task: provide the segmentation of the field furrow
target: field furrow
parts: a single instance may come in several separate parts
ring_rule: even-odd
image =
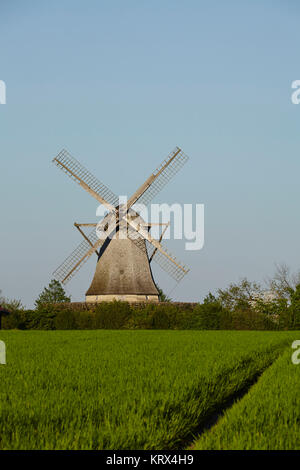
[[[271,450],[300,450],[300,365],[293,364],[291,360],[292,351],[290,348],[276,360],[270,368],[265,371],[258,381],[240,401],[232,406],[211,430],[204,433],[195,443],[192,448],[196,450]]]

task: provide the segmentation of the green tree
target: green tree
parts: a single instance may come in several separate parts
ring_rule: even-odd
[[[193,311],[195,320],[194,328],[205,329],[219,329],[220,327],[221,320],[223,309],[222,305],[217,301],[212,301],[212,297],[208,302],[207,300],[203,303],[196,306]]]
[[[290,293],[291,303],[289,307],[290,319],[290,327],[294,329],[299,329],[300,327],[300,284],[297,284],[295,288],[291,294]]]
[[[35,302],[35,306],[38,308],[45,304],[61,303],[70,302],[72,298],[67,296],[65,291],[59,281],[58,281],[54,279],[49,283],[49,286],[44,288],[44,289]]]
[[[10,311],[15,311],[24,310],[25,308],[21,301],[22,300],[14,299],[9,299],[3,296],[2,295],[2,291],[0,288],[0,305],[4,308]]]
[[[210,291],[209,294],[204,298],[203,303],[206,304],[214,303],[218,302],[218,300]]]
[[[159,286],[156,286],[158,290],[159,294],[159,301],[162,302],[171,302],[171,299],[168,297],[167,296]]]
[[[222,305],[222,306],[231,310],[239,309],[240,310],[246,310],[251,309],[252,304],[256,301],[256,299],[262,296],[263,291],[260,285],[254,282],[248,281],[245,277],[237,284],[231,283],[227,289],[218,289],[218,300]]]

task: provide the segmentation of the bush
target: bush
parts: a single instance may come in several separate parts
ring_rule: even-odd
[[[131,309],[131,314],[127,319],[124,328],[129,329],[152,329],[153,325],[152,316],[149,314],[151,310],[151,306],[149,306],[145,308],[143,308],[139,307]],[[150,311],[149,312],[149,307],[150,307]]]
[[[55,330],[55,318],[58,312],[56,307],[52,304],[42,304],[35,310],[25,311],[24,313],[25,319],[26,329]]]
[[[208,329],[212,330],[216,329],[220,329],[221,320],[223,308],[219,302],[213,302],[207,303],[200,304],[194,308],[194,325],[195,329]]]
[[[26,329],[24,318],[22,314],[24,312],[13,311],[8,315],[6,315],[2,317],[2,329]]]
[[[173,325],[171,321],[172,309],[169,312],[168,309],[163,306],[161,307],[163,308],[156,307],[153,305],[151,309],[148,313],[150,315],[152,328],[155,329],[168,329],[173,326],[174,326],[174,322],[173,321]]]
[[[78,303],[42,304],[35,310],[14,311],[2,319],[3,329],[33,329],[50,330],[91,329],[177,329],[184,330],[188,329],[213,330],[219,329],[252,330],[300,329],[300,304],[298,300],[285,309],[272,311],[272,315],[246,305],[241,308],[236,308],[232,311],[224,307],[215,299],[211,297],[202,304],[176,304],[172,303],[144,304],[130,304],[126,302],[115,301],[91,305]]]
[[[76,325],[76,329],[83,329],[89,330],[94,329],[94,320],[95,316],[94,314],[87,311],[78,311],[80,312],[76,312],[74,316]]]
[[[69,330],[76,329],[77,327],[77,323],[76,321],[74,312],[70,310],[61,310],[63,311],[58,311],[54,319],[54,325],[55,329],[60,330]]]
[[[231,313],[232,319],[232,329],[239,330],[272,330],[277,329],[276,323],[268,316],[260,313],[254,310],[249,309],[247,310],[237,310]]]
[[[103,302],[98,304],[95,309],[94,328],[99,329],[121,329],[125,327],[126,322],[130,316],[131,312],[131,308],[129,303],[125,302],[117,301],[111,302]]]

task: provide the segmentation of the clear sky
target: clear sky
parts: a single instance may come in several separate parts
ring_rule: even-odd
[[[299,1],[254,0],[248,1],[94,0],[0,0],[0,80],[6,81],[7,103],[0,106],[1,203],[0,288],[5,296],[20,299],[29,307],[50,279],[55,269],[82,239],[72,223],[94,221],[97,203],[50,162],[64,146],[115,193],[130,195],[177,144],[191,157],[184,168],[157,197],[154,202],[205,203],[205,246],[200,252],[185,251],[183,241],[167,241],[171,251],[191,268],[191,272],[171,293],[174,300],[201,300],[208,293],[246,276],[251,280],[262,281],[274,272],[274,263],[286,262],[293,270],[299,269],[299,179],[300,107],[291,103],[291,82],[300,78],[299,46],[300,42]],[[67,286],[73,300],[83,300],[93,274],[96,259],[92,258]],[[155,268],[156,280],[168,293],[175,284]]]

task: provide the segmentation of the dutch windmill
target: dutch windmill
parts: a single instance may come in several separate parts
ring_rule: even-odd
[[[176,147],[135,193],[128,200],[126,205],[119,205],[119,199],[114,193],[98,180],[64,149],[52,161],[109,211],[99,224],[95,223],[84,224],[74,223],[75,227],[79,230],[84,239],[77,247],[56,270],[53,274],[56,279],[65,284],[70,280],[87,260],[91,256],[95,253],[97,257],[96,270],[91,284],[86,294],[86,302],[93,302],[110,301],[114,299],[132,302],[158,301],[158,290],[153,279],[150,263],[154,261],[173,278],[178,282],[187,274],[188,269],[184,266],[171,254],[167,250],[162,242],[162,238],[169,224],[166,225],[158,241],[150,235],[151,224],[146,223],[134,208],[135,203],[142,204],[147,206],[158,193],[186,162],[188,158],[180,148]],[[81,227],[93,227],[92,231],[87,236]]]

